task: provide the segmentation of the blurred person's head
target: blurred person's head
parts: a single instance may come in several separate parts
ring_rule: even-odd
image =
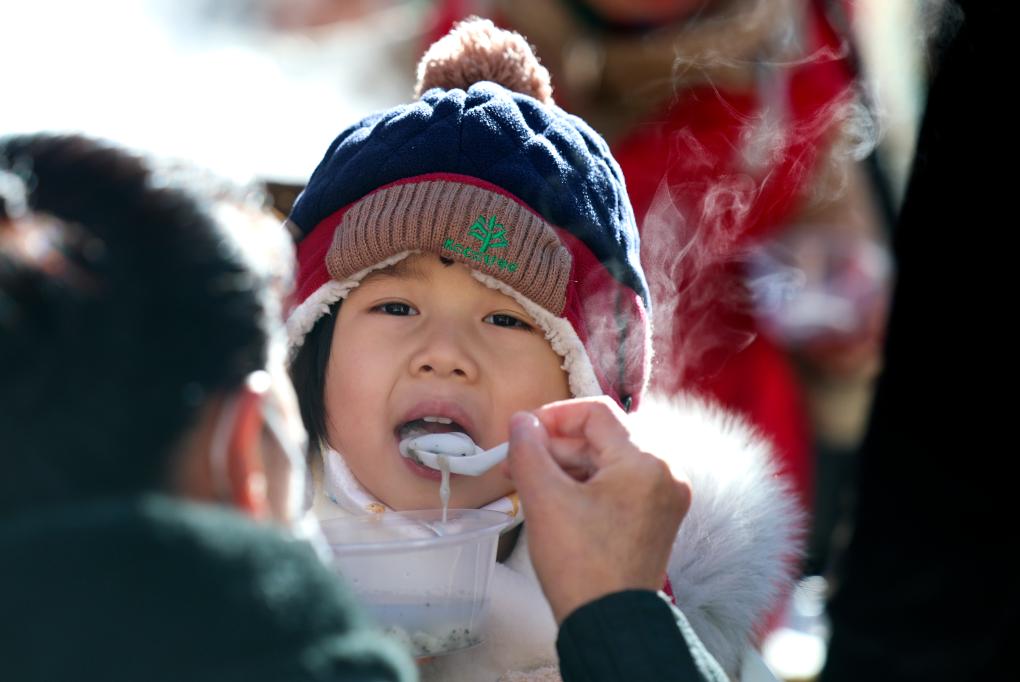
[[[567,4],[582,8],[592,13],[603,21],[622,24],[661,25],[686,19],[710,5],[719,5],[721,0],[561,0]]]
[[[286,232],[237,195],[227,197],[223,185],[198,189],[195,177],[169,167],[162,169],[128,152],[83,137],[38,135],[0,138],[0,398],[0,515],[31,508],[152,491],[235,505],[253,515],[292,521],[299,502],[292,481],[303,435],[293,393],[283,368],[280,309],[289,286],[291,250]]]

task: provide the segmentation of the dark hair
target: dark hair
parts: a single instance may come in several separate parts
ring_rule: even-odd
[[[320,317],[304,338],[303,343],[290,365],[290,375],[299,404],[301,415],[312,451],[320,451],[327,438],[327,432],[324,388],[336,318],[342,301],[338,301],[330,306],[329,313]]]
[[[225,225],[212,216],[213,197],[202,195],[178,178],[160,175],[151,163],[108,144],[77,136],[38,135],[0,138],[0,177],[9,188],[12,178],[24,184],[20,199],[0,199],[0,426],[0,511],[80,498],[129,493],[165,487],[170,456],[212,394],[238,388],[249,373],[265,366],[270,339],[278,326],[275,280],[253,266]]]

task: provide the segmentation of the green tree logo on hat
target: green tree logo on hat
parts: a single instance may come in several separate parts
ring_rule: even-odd
[[[469,234],[477,239],[482,243],[478,253],[484,254],[490,249],[509,246],[504,236],[507,230],[501,223],[496,222],[496,215],[490,216],[487,220],[484,215],[480,215],[469,229]]]

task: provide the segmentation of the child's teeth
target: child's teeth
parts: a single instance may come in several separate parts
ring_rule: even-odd
[[[448,425],[452,423],[452,419],[444,417],[426,416],[421,419],[426,422],[437,423]]]

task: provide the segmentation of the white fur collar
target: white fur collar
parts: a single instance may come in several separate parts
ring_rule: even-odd
[[[677,603],[703,643],[732,678],[740,670],[743,653],[751,646],[755,628],[763,625],[764,618],[792,586],[800,555],[806,519],[788,482],[778,476],[772,446],[742,420],[701,399],[684,395],[671,399],[647,399],[632,417],[632,433],[643,449],[663,455],[674,469],[682,472],[691,480],[692,504],[675,541],[668,572]]]

